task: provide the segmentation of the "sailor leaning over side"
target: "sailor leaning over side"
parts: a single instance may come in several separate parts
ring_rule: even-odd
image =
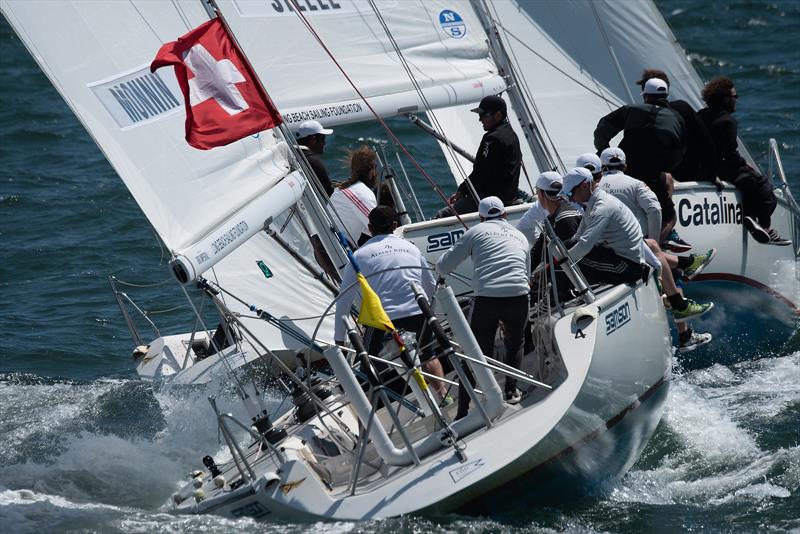
[[[489,196],[479,202],[480,223],[469,229],[437,262],[437,271],[444,277],[470,256],[474,266],[473,288],[475,297],[470,324],[481,349],[486,356],[493,353],[495,335],[500,321],[505,325],[506,364],[520,370],[523,352],[523,335],[528,316],[528,304],[530,264],[530,246],[527,238],[506,220],[506,212],[503,202],[497,197]],[[518,403],[521,398],[516,379],[508,375],[505,381],[505,400],[512,404]],[[463,384],[459,389],[457,419],[467,415],[470,399]],[[471,373],[465,368],[471,380]]]
[[[575,167],[564,176],[561,195],[585,205],[584,216],[568,251],[570,258],[577,263],[589,283],[634,283],[645,275],[645,247],[641,225],[628,207],[612,195],[608,194],[594,181],[591,172],[585,168]],[[713,307],[713,303],[699,304],[689,299],[684,299],[676,286],[668,265],[662,255],[661,259],[663,284],[676,323],[707,312]]]
[[[704,254],[692,254],[688,256],[678,256],[663,251],[652,235],[658,235],[661,221],[660,205],[656,195],[642,182],[625,174],[626,164],[626,155],[619,147],[609,147],[602,152],[598,161],[591,160],[586,166],[596,167],[597,163],[601,164],[600,172],[593,175],[593,179],[607,192],[617,198],[631,210],[640,222],[645,233],[645,243],[659,261],[662,267],[667,264],[674,280],[678,280],[681,275],[689,280],[697,275],[712,261],[716,254],[716,249],[712,248]],[[684,322],[677,322],[677,327],[679,334],[679,346],[685,353],[688,347],[696,347],[710,341],[712,335],[696,333]],[[594,153],[581,158],[592,156],[597,159]],[[678,289],[682,295],[682,290]]]

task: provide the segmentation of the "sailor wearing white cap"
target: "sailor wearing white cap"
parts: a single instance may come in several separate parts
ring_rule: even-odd
[[[327,136],[333,133],[332,129],[323,128],[319,122],[314,120],[306,120],[299,125],[295,131],[295,135],[299,147],[303,152],[311,167],[323,188],[329,196],[333,194],[334,188],[332,184],[326,166],[319,156],[324,152],[324,148]]]
[[[484,354],[490,356],[493,352],[495,334],[500,321],[505,324],[506,363],[517,369],[521,366],[523,333],[527,319],[530,265],[530,246],[526,237],[506,220],[506,212],[503,202],[497,197],[491,196],[482,199],[479,204],[480,223],[469,229],[437,262],[437,271],[444,276],[455,270],[458,265],[468,258],[472,258],[474,271],[473,286],[475,297],[471,321],[471,327]],[[517,403],[522,398],[515,379],[507,377],[505,382],[506,402]],[[465,416],[469,405],[469,397],[464,389],[460,387],[458,418]]]
[[[563,241],[570,239],[574,236],[579,226],[582,216],[580,212],[569,202],[559,195],[563,185],[563,178],[553,171],[541,174],[536,183],[538,201],[548,214],[547,218],[553,227],[555,234]],[[537,239],[532,251],[532,266],[538,265],[541,261],[544,248],[544,235]],[[563,284],[559,284],[560,289]]]
[[[537,192],[537,197],[517,223],[517,229],[525,235],[528,240],[531,247],[534,246],[542,232],[542,223],[549,213],[539,200]],[[540,183],[546,185],[556,181],[560,184],[561,180],[560,174],[554,171],[546,171],[539,176],[536,183],[537,191],[541,188]]]
[[[590,172],[583,168],[574,168],[565,175],[561,194],[586,205],[584,216],[573,240],[574,244],[568,251],[571,260],[576,261],[589,283],[633,283],[642,277],[644,265],[644,244],[641,226],[631,211],[619,200],[606,192],[593,181]],[[713,308],[713,303],[701,304],[683,298],[676,286],[669,267],[661,254],[663,286],[673,311],[673,316],[678,323],[703,314]]]
[[[633,212],[640,224],[645,236],[658,240],[661,229],[661,206],[655,193],[641,181],[629,176],[624,173],[626,166],[626,159],[625,154],[619,147],[609,147],[602,151],[600,159],[602,164],[603,176],[599,183],[600,187],[620,200]]]

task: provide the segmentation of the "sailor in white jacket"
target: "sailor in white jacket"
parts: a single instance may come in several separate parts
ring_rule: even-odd
[[[530,264],[530,245],[527,238],[505,219],[506,212],[503,202],[497,197],[490,196],[480,200],[479,211],[482,222],[469,229],[437,262],[437,271],[443,276],[448,274],[467,258],[471,258],[474,266],[473,287],[476,298],[472,310],[471,327],[484,354],[491,357],[493,353],[495,334],[501,320],[505,327],[506,363],[519,370],[522,361],[524,329],[528,315]],[[505,381],[505,397],[507,402],[516,404],[522,398],[515,378],[508,376]],[[459,390],[458,419],[467,414],[470,399],[462,385]]]

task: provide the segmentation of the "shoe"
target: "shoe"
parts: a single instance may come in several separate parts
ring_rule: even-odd
[[[440,408],[444,408],[454,403],[455,401],[454,397],[448,393],[440,400],[439,406]]]
[[[703,271],[708,264],[712,261],[716,254],[717,250],[716,248],[712,248],[704,254],[695,254],[693,262],[682,272],[687,279],[692,279]]]
[[[688,298],[686,308],[682,310],[673,309],[672,311],[673,317],[676,323],[685,322],[690,319],[698,317],[710,311],[714,306],[713,302],[700,304]]]
[[[743,219],[743,225],[748,231],[755,240],[760,243],[766,243],[770,241],[770,235],[756,220],[749,216],[745,216]]]
[[[679,352],[682,353],[688,353],[694,351],[699,347],[708,343],[712,340],[712,335],[709,333],[702,333],[692,332],[691,336],[684,341],[680,341]]]
[[[788,246],[792,244],[791,240],[785,239],[780,237],[777,232],[773,229],[769,229],[767,233],[768,233],[769,237],[769,241],[765,244],[781,246]]]
[[[679,253],[686,252],[691,250],[692,246],[680,238],[680,237],[674,228],[668,235],[664,243],[661,244],[662,248],[675,252]]]
[[[507,391],[505,393],[505,402],[509,404],[514,405],[519,403],[522,397],[521,391],[517,387],[513,390]]]

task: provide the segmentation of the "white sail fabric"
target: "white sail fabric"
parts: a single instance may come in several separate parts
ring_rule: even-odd
[[[162,44],[176,38],[209,19],[200,2],[171,3],[136,0],[121,2],[112,0],[39,2],[2,0],[0,7],[33,56],[91,135],[122,179],[161,238],[172,251],[190,250],[193,245],[215,231],[221,236],[230,230],[219,226],[272,187],[288,173],[287,153],[281,139],[268,132],[214,150],[202,151],[190,147],[184,139],[184,103],[172,70],[168,68],[150,74],[149,65]]]
[[[375,12],[370,2],[359,0],[326,1],[322,2],[298,2],[305,9],[302,13],[356,86],[383,117],[425,109],[380,20],[380,16],[396,42],[429,104],[435,108],[475,102],[487,94],[495,94],[506,86],[490,59],[484,32],[467,1],[417,0],[375,0]],[[220,0],[218,4],[241,46],[290,127],[308,119],[316,119],[327,126],[373,119],[369,110],[287,1],[256,2],[243,0]]]
[[[292,320],[321,314],[332,298],[332,292],[271,238],[259,231],[267,215],[274,215],[272,227],[306,259],[315,261],[305,228],[285,210],[301,196],[306,180],[294,172],[289,177],[288,147],[276,129],[213,150],[203,151],[189,147],[184,138],[185,107],[171,68],[149,73],[149,64],[162,44],[173,40],[209,19],[200,2],[105,1],[101,0],[39,2],[0,0],[2,11],[43,70],[104,153],[164,242],[181,259],[185,253],[194,275],[209,267],[196,261],[202,251],[222,247],[233,250],[205,275],[239,298],[287,321],[306,335],[312,335],[317,320]],[[264,344],[273,350],[303,348],[307,345],[259,319],[244,319]],[[251,314],[246,306],[226,295],[225,300],[236,313]],[[319,337],[332,339],[332,320],[326,320]]]
[[[522,87],[531,97],[542,117],[547,133],[564,165],[569,169],[582,152],[594,151],[593,132],[600,118],[621,105],[641,101],[640,88],[635,83],[645,68],[655,68],[665,71],[670,77],[670,98],[687,100],[696,110],[703,107],[700,92],[702,82],[656,6],[650,1],[623,2],[611,0],[488,0],[489,12],[498,24],[502,38],[519,67]]]

